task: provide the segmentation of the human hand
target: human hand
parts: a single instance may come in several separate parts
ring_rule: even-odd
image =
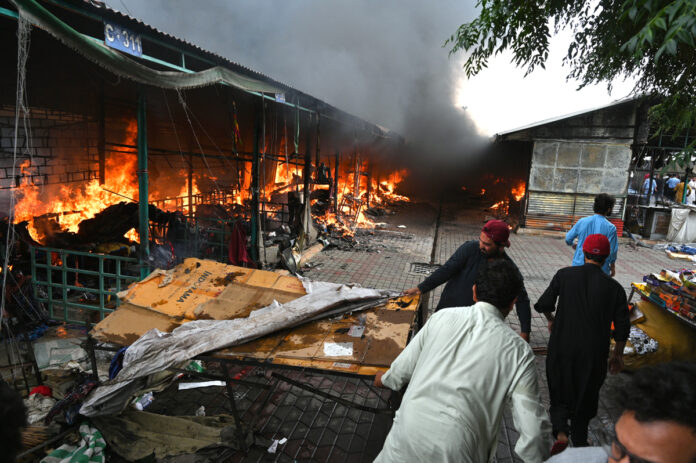
[[[526,332],[520,332],[520,337],[528,343],[530,342],[530,333]]]
[[[610,276],[613,277],[614,277],[616,273],[615,264],[616,263],[612,263],[610,266]]]
[[[577,250],[577,243],[574,243],[571,245],[574,250]]]
[[[609,359],[609,372],[612,374],[616,374],[622,371],[624,367],[623,357],[622,352],[620,355],[616,349],[612,352]]]
[[[405,296],[411,296],[420,295],[421,293],[420,289],[418,287],[414,287],[404,291],[403,294]]]
[[[384,387],[384,386],[381,380],[385,372],[379,371],[378,371],[375,376],[374,381],[373,383],[375,387]]]
[[[551,333],[553,328],[554,320],[548,320],[547,323],[549,333]]]

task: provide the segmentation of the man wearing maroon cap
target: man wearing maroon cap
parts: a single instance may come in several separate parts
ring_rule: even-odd
[[[474,305],[472,288],[480,269],[489,262],[496,259],[505,259],[512,262],[503,249],[510,246],[508,225],[500,220],[490,220],[484,226],[478,240],[469,241],[460,246],[447,262],[435,271],[416,287],[405,290],[404,295],[414,295],[428,292],[447,282],[435,311],[446,308],[455,307],[469,307]],[[521,327],[521,336],[528,341],[531,327],[531,312],[529,298],[523,284],[516,302],[516,309]]]
[[[610,373],[618,373],[623,367],[622,357],[630,326],[626,295],[622,286],[602,270],[602,266],[611,252],[609,240],[604,234],[591,234],[583,241],[585,265],[562,268],[554,276],[549,286],[535,305],[535,309],[547,318],[550,334],[546,364],[546,371],[550,397],[550,415],[554,434],[557,438],[553,453],[566,448],[570,437],[575,447],[587,446],[588,425],[591,418],[596,415],[600,388],[605,380],[608,362]],[[609,355],[611,322],[615,328],[613,335],[616,345]]]

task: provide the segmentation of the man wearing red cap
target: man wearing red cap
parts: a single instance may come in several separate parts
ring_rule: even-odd
[[[435,311],[446,308],[455,307],[469,307],[474,305],[472,288],[479,270],[489,262],[496,259],[504,259],[513,262],[505,252],[504,248],[510,246],[508,225],[500,220],[490,220],[484,226],[478,240],[469,241],[460,246],[447,262],[434,272],[416,287],[406,290],[404,295],[414,295],[428,292],[447,282]],[[521,327],[521,336],[528,341],[531,327],[531,314],[529,298],[523,284],[516,302],[516,309]]]
[[[618,373],[623,367],[622,357],[630,326],[626,295],[622,286],[602,270],[602,266],[611,252],[608,238],[602,234],[591,234],[583,242],[585,265],[562,268],[556,273],[549,286],[535,305],[535,309],[547,318],[550,334],[546,364],[546,371],[550,397],[550,415],[554,434],[557,439],[553,449],[558,452],[566,447],[570,438],[576,447],[587,445],[588,426],[590,419],[596,415],[600,389],[606,376],[608,358],[610,373]],[[613,321],[615,329],[613,335],[616,342],[615,348],[609,353],[611,325]]]

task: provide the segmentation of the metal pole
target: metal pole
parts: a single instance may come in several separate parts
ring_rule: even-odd
[[[187,188],[188,186],[188,212],[189,220],[193,220],[193,195],[192,191],[193,187],[193,155],[189,153],[188,180],[187,178],[188,183]]]
[[[652,194],[652,184],[654,180],[654,152],[651,156],[651,161],[650,174],[648,184],[647,204],[645,206],[650,207],[651,198]]]
[[[366,197],[366,208],[370,207],[371,186],[372,178],[372,169],[373,167],[371,161],[368,166],[367,175]]]
[[[145,278],[149,273],[148,260],[149,262],[149,240],[148,179],[147,128],[146,105],[146,98],[145,89],[141,87],[138,92],[137,123],[137,127],[138,131],[137,136],[138,174],[139,188],[139,209],[140,261],[140,277]]]
[[[257,105],[256,118],[254,128],[253,157],[252,161],[251,204],[251,257],[254,262],[258,262],[259,256],[258,238],[259,218],[259,146],[261,107]],[[264,104],[263,99],[260,104]]]
[[[309,189],[311,173],[311,134],[312,116],[311,112],[308,116],[308,122],[306,132],[306,141],[304,162],[304,187],[303,191],[305,204],[309,204]]]
[[[98,116],[98,145],[99,167],[99,184],[104,186],[105,182],[105,112],[104,87],[103,89],[103,82],[100,86]]]
[[[320,123],[321,117],[318,111],[317,113],[316,132],[316,136],[315,159],[315,165],[317,169],[320,164]]]
[[[336,151],[335,157],[334,176],[334,214],[338,214],[338,182],[339,172],[340,156],[339,151]]]

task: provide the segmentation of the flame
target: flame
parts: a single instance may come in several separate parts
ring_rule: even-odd
[[[514,197],[516,201],[520,201],[524,196],[526,192],[526,185],[524,181],[520,180],[517,184],[517,185],[512,188],[511,192]]]
[[[32,238],[41,243],[46,237],[38,217],[56,222],[61,230],[77,232],[82,221],[93,217],[108,206],[130,199],[138,201],[137,152],[135,147],[137,136],[137,124],[134,119],[126,122],[119,152],[107,155],[105,168],[106,172],[105,184],[101,185],[97,179],[81,184],[75,183],[47,186],[34,185],[32,181],[32,169],[29,159],[20,165],[21,176],[19,185],[15,190],[19,199],[15,208],[15,222],[28,220],[28,228]],[[357,161],[346,156],[339,168],[337,191],[338,211],[334,215],[333,206],[324,216],[315,218],[326,225],[345,230],[355,230],[356,226],[373,227],[373,223],[365,214],[367,207],[382,206],[398,202],[411,201],[408,197],[397,193],[398,187],[409,174],[405,168],[385,175],[365,175],[372,170],[367,161]],[[273,175],[266,175],[266,185],[262,186],[265,211],[270,214],[281,212],[284,206],[268,203],[279,194],[303,187],[303,168],[296,164],[261,156],[261,172],[269,172],[269,162],[275,163]],[[189,205],[189,195],[200,195],[202,178],[194,175],[190,193],[187,178],[189,172],[182,170],[170,177],[179,179],[182,183],[177,195],[178,201],[171,201],[172,186],[165,189],[168,194],[160,194],[156,185],[150,185],[151,197],[164,199],[157,203],[158,207],[166,211],[181,210],[186,214],[195,208],[198,200]],[[251,162],[246,161],[240,174],[239,187],[233,202],[243,206],[251,194]],[[140,241],[137,227],[124,234],[126,238],[133,241]],[[282,137],[277,152],[287,154],[286,138]],[[313,189],[333,189],[334,185],[314,184]],[[336,166],[328,165],[333,177]]]
[[[481,187],[480,194],[481,196],[485,195],[486,191],[486,189],[482,188]]]
[[[15,207],[15,222],[29,220],[28,230],[33,239],[40,242],[46,237],[36,227],[33,218],[48,214],[48,218],[56,220],[64,231],[78,232],[79,222],[93,217],[104,208],[125,200],[124,196],[137,202],[138,196],[138,186],[136,174],[137,161],[136,150],[132,148],[122,148],[121,152],[113,154],[106,159],[107,178],[103,186],[95,179],[83,185],[71,184],[63,184],[58,187],[57,193],[48,198],[49,194],[40,187],[29,182],[24,169],[28,168],[28,160],[21,167],[27,181],[17,189],[21,198]],[[133,120],[127,124],[123,144],[133,146],[137,137],[137,122]],[[119,195],[112,193],[105,190],[111,190]]]

